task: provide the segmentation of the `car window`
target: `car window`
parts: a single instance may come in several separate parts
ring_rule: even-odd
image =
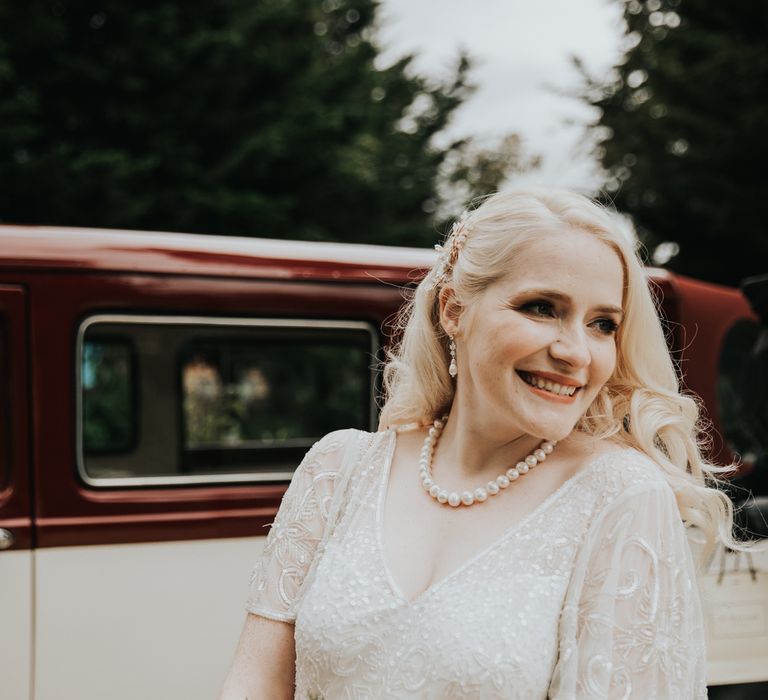
[[[723,434],[728,445],[747,465],[754,465],[750,486],[755,491],[755,495],[768,495],[768,475],[768,456],[768,349],[762,341],[763,330],[755,321],[741,321],[733,326],[726,335],[722,346],[718,370],[718,406]]]
[[[82,357],[83,438],[83,450],[86,455],[125,453],[134,449],[137,437],[137,402],[135,356],[133,344],[130,338],[106,338],[93,334],[84,342]]]
[[[280,319],[198,319],[174,317],[97,317],[86,320],[78,337],[78,414],[79,466],[82,479],[94,485],[206,483],[221,481],[274,481],[288,479],[304,453],[322,435],[345,426],[370,430],[375,419],[375,368],[379,335],[369,323],[357,322]]]

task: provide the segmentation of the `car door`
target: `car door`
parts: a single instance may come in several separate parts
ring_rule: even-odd
[[[33,561],[28,449],[26,340],[25,319],[25,293],[21,286],[0,285],[0,608],[0,674],[3,697],[24,699],[30,697],[32,633],[33,617],[32,613]]]
[[[198,699],[215,697],[225,675],[244,615],[248,576],[294,467],[315,438],[338,427],[374,427],[375,361],[379,344],[379,325],[401,301],[398,292],[385,287],[137,275],[40,275],[36,279],[30,312],[36,421],[40,427],[36,447],[36,581],[35,700],[77,700]]]

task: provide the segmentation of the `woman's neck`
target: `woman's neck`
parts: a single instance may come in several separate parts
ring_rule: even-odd
[[[486,477],[493,478],[524,458],[540,445],[542,439],[521,431],[514,432],[478,419],[477,415],[473,415],[455,403],[438,441],[433,460],[433,469],[444,474],[451,474],[461,479],[481,480]]]

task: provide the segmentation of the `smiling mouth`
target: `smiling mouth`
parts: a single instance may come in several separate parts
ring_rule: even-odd
[[[573,397],[582,387],[563,385],[527,372],[521,371],[517,371],[518,375],[530,386],[541,391],[560,397],[567,398]]]

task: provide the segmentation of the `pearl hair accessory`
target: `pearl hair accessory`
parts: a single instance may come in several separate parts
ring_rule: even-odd
[[[428,284],[429,289],[434,289],[445,283],[455,264],[460,251],[464,244],[467,236],[468,230],[466,226],[466,221],[469,215],[468,211],[464,211],[452,226],[450,234],[446,240],[447,245],[436,244],[434,249],[438,251],[439,256],[432,270]]]
[[[556,441],[543,441],[539,447],[513,467],[486,484],[471,491],[464,491],[460,494],[443,489],[432,480],[431,473],[432,461],[437,443],[447,420],[447,415],[434,421],[423,444],[419,462],[419,476],[423,487],[430,496],[441,504],[446,504],[452,507],[467,506],[485,502],[489,496],[496,495],[539,463],[544,461],[548,455],[552,453],[556,444]]]

